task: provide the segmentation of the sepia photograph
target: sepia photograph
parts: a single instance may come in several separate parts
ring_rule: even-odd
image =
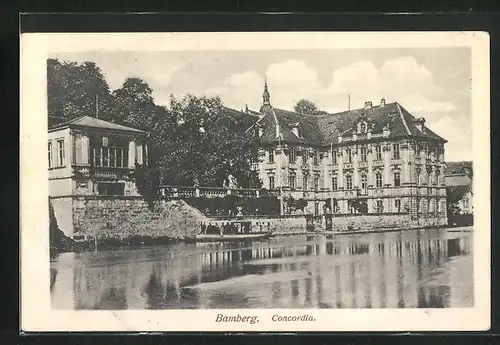
[[[489,96],[480,100],[475,94],[490,87],[481,77],[489,73],[487,37],[437,34],[435,44],[422,44],[431,33],[395,35],[359,33],[360,41],[350,40],[347,33],[331,36],[333,42],[308,50],[308,39],[329,33],[214,34],[210,46],[199,32],[172,37],[166,34],[148,37],[179,44],[174,50],[151,44],[156,49],[143,49],[138,38],[123,36],[114,49],[109,40],[66,36],[37,58],[36,70],[44,69],[36,84],[44,108],[21,114],[45,125],[37,132],[36,155],[38,181],[46,181],[37,198],[46,202],[32,205],[42,215],[35,227],[45,234],[21,249],[39,247],[43,254],[32,261],[43,278],[39,287],[50,313],[110,312],[129,330],[144,330],[117,316],[116,312],[191,311],[204,323],[222,329],[284,329],[331,330],[328,320],[343,311],[371,313],[362,320],[387,316],[401,318],[407,310],[431,324],[431,312],[480,313],[478,324],[489,327],[489,213],[489,192],[473,181],[489,178],[489,158],[478,144],[489,144]],[[77,322],[59,320],[57,324],[72,328]],[[197,327],[185,313],[184,327]],[[455,316],[447,324],[453,329],[460,326]],[[284,38],[297,34],[297,45]],[[78,49],[78,42],[88,43],[88,49]],[[35,83],[25,83],[24,88],[34,89]],[[411,330],[410,319],[401,327]],[[373,44],[373,35],[383,43]],[[53,38],[46,34],[43,45]],[[122,50],[119,42],[130,43]]]

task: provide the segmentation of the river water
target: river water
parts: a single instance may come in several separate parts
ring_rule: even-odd
[[[59,309],[131,309],[234,308],[418,308],[473,307],[472,232],[465,230],[430,229],[366,234],[338,235],[328,238],[323,235],[279,237],[252,243],[177,244],[158,247],[61,254],[51,261],[51,287],[52,307]]]

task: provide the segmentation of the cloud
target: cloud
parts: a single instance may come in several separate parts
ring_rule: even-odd
[[[325,85],[321,85],[316,71],[303,61],[293,59],[268,65],[266,73],[273,106],[286,109],[292,109],[295,103],[302,98],[311,100],[321,109],[333,112],[346,110],[348,106],[348,95],[350,95],[352,108],[362,107],[365,101],[370,100],[377,105],[381,98],[385,98],[388,102],[397,101],[417,117],[424,116],[427,120],[427,126],[447,140],[446,160],[472,159],[471,133],[467,131],[468,125],[466,116],[458,116],[459,109],[444,97],[444,91],[435,83],[432,73],[424,66],[419,64],[413,57],[404,56],[386,61],[379,67],[369,61],[361,60],[333,71],[330,80]],[[258,109],[263,101],[261,97],[264,83],[263,75],[251,70],[231,75],[219,86],[206,90],[207,95],[219,95],[228,106],[238,109],[243,108],[246,103],[253,109]]]
[[[210,88],[205,91],[205,96],[220,96],[221,98],[227,106],[237,109],[241,109],[245,107],[245,104],[257,105],[262,103],[262,89],[264,84],[264,80],[256,71],[245,71],[247,72],[234,74],[225,79],[222,85]]]
[[[472,150],[472,138],[470,128],[464,121],[450,116],[444,116],[426,125],[432,130],[437,133],[442,137],[449,141],[446,145],[445,158],[448,161],[471,160],[473,159]]]
[[[372,62],[364,61],[359,61],[333,72],[331,84],[328,89],[331,94],[338,95],[349,95],[357,103],[353,106],[361,106],[365,100],[371,100],[375,102],[384,97],[389,101],[397,101],[404,105],[407,109],[414,112],[419,111],[448,112],[456,109],[455,105],[449,101],[436,100],[436,97],[442,96],[443,92],[434,82],[432,74],[426,67],[421,65],[412,57],[400,57],[383,62],[382,68],[377,68]]]
[[[271,102],[275,107],[289,109],[300,99],[304,98],[315,102],[319,108],[329,111],[341,111],[347,108],[348,94],[351,98],[351,106],[355,108],[362,107],[365,101],[370,100],[376,104],[382,97],[389,101],[397,101],[404,105],[410,112],[449,112],[456,109],[454,104],[446,100],[440,99],[443,95],[443,90],[435,84],[432,74],[425,66],[421,65],[412,57],[405,56],[385,61],[379,69],[370,61],[359,61],[333,71],[329,83],[325,86],[321,85],[318,78],[317,72],[303,61],[293,59],[269,65],[266,72],[271,95]],[[254,107],[261,104],[261,94],[264,82],[263,77],[255,71],[251,70],[229,76],[222,85],[210,89],[205,92],[209,95],[219,95],[230,106],[242,107],[246,102]]]

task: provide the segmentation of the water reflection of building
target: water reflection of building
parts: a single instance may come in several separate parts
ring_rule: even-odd
[[[429,232],[415,231],[410,233],[397,233],[359,238],[346,236],[329,240],[323,237],[293,246],[276,246],[263,244],[259,247],[212,249],[186,255],[180,252],[166,258],[138,251],[124,262],[115,258],[108,263],[104,260],[97,264],[88,253],[90,261],[63,255],[53,264],[54,282],[52,292],[54,308],[100,309],[187,308],[274,307],[297,308],[401,308],[458,306],[463,307],[471,306],[472,279],[467,274],[472,271],[472,262],[464,257],[473,245],[468,236],[455,237]],[[231,285],[231,280],[249,274],[256,275],[255,280],[248,280],[241,286]],[[218,284],[212,289],[197,289],[198,284],[213,283]],[[450,259],[460,264],[447,269]],[[190,285],[194,289],[184,289]],[[233,301],[238,296],[239,302]]]

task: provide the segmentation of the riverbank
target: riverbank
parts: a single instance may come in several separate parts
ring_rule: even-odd
[[[440,226],[426,226],[407,228],[382,228],[370,230],[364,230],[342,231],[322,231],[318,232],[330,235],[357,234],[382,233],[387,232],[392,232],[412,230],[440,229],[446,229],[450,231],[472,231],[473,226],[457,227],[452,227],[445,225]]]
[[[158,200],[149,205],[142,197],[78,196],[51,199],[54,210],[51,210],[51,251],[56,253],[67,251],[114,247],[135,247],[161,245],[194,241],[197,233],[199,233],[201,225],[213,222],[231,222],[234,217],[209,217],[196,208],[179,199],[172,200]],[[374,232],[386,232],[413,229],[438,228],[445,227],[442,218],[430,218],[415,220],[406,213],[389,213],[387,214],[336,214],[333,220],[333,232],[323,231],[327,219],[315,218],[314,224],[309,224],[306,215],[276,215],[244,216],[237,219],[250,222],[255,229],[271,227],[275,237],[299,235],[334,234],[366,234]]]
[[[89,240],[74,243],[71,251],[80,252],[91,250],[96,250],[96,245],[98,250],[130,249],[139,249],[145,247],[150,247],[168,245],[172,245],[184,243],[194,243],[195,239],[183,239],[167,237],[166,236],[160,237],[135,236],[121,240],[112,238],[101,238],[96,242]],[[377,233],[381,234],[402,231],[409,231],[439,229],[451,232],[471,232],[474,228],[470,226],[454,227],[444,226],[439,227],[426,227],[404,228],[389,228],[372,230],[354,231],[305,231],[293,231],[282,233],[274,233],[272,239],[286,238],[292,236],[337,236],[359,234],[371,235]]]
[[[53,257],[60,253],[65,252],[70,252],[74,250],[74,240],[68,237],[60,230],[56,217],[55,218],[53,207],[49,201],[49,252],[51,257]]]

